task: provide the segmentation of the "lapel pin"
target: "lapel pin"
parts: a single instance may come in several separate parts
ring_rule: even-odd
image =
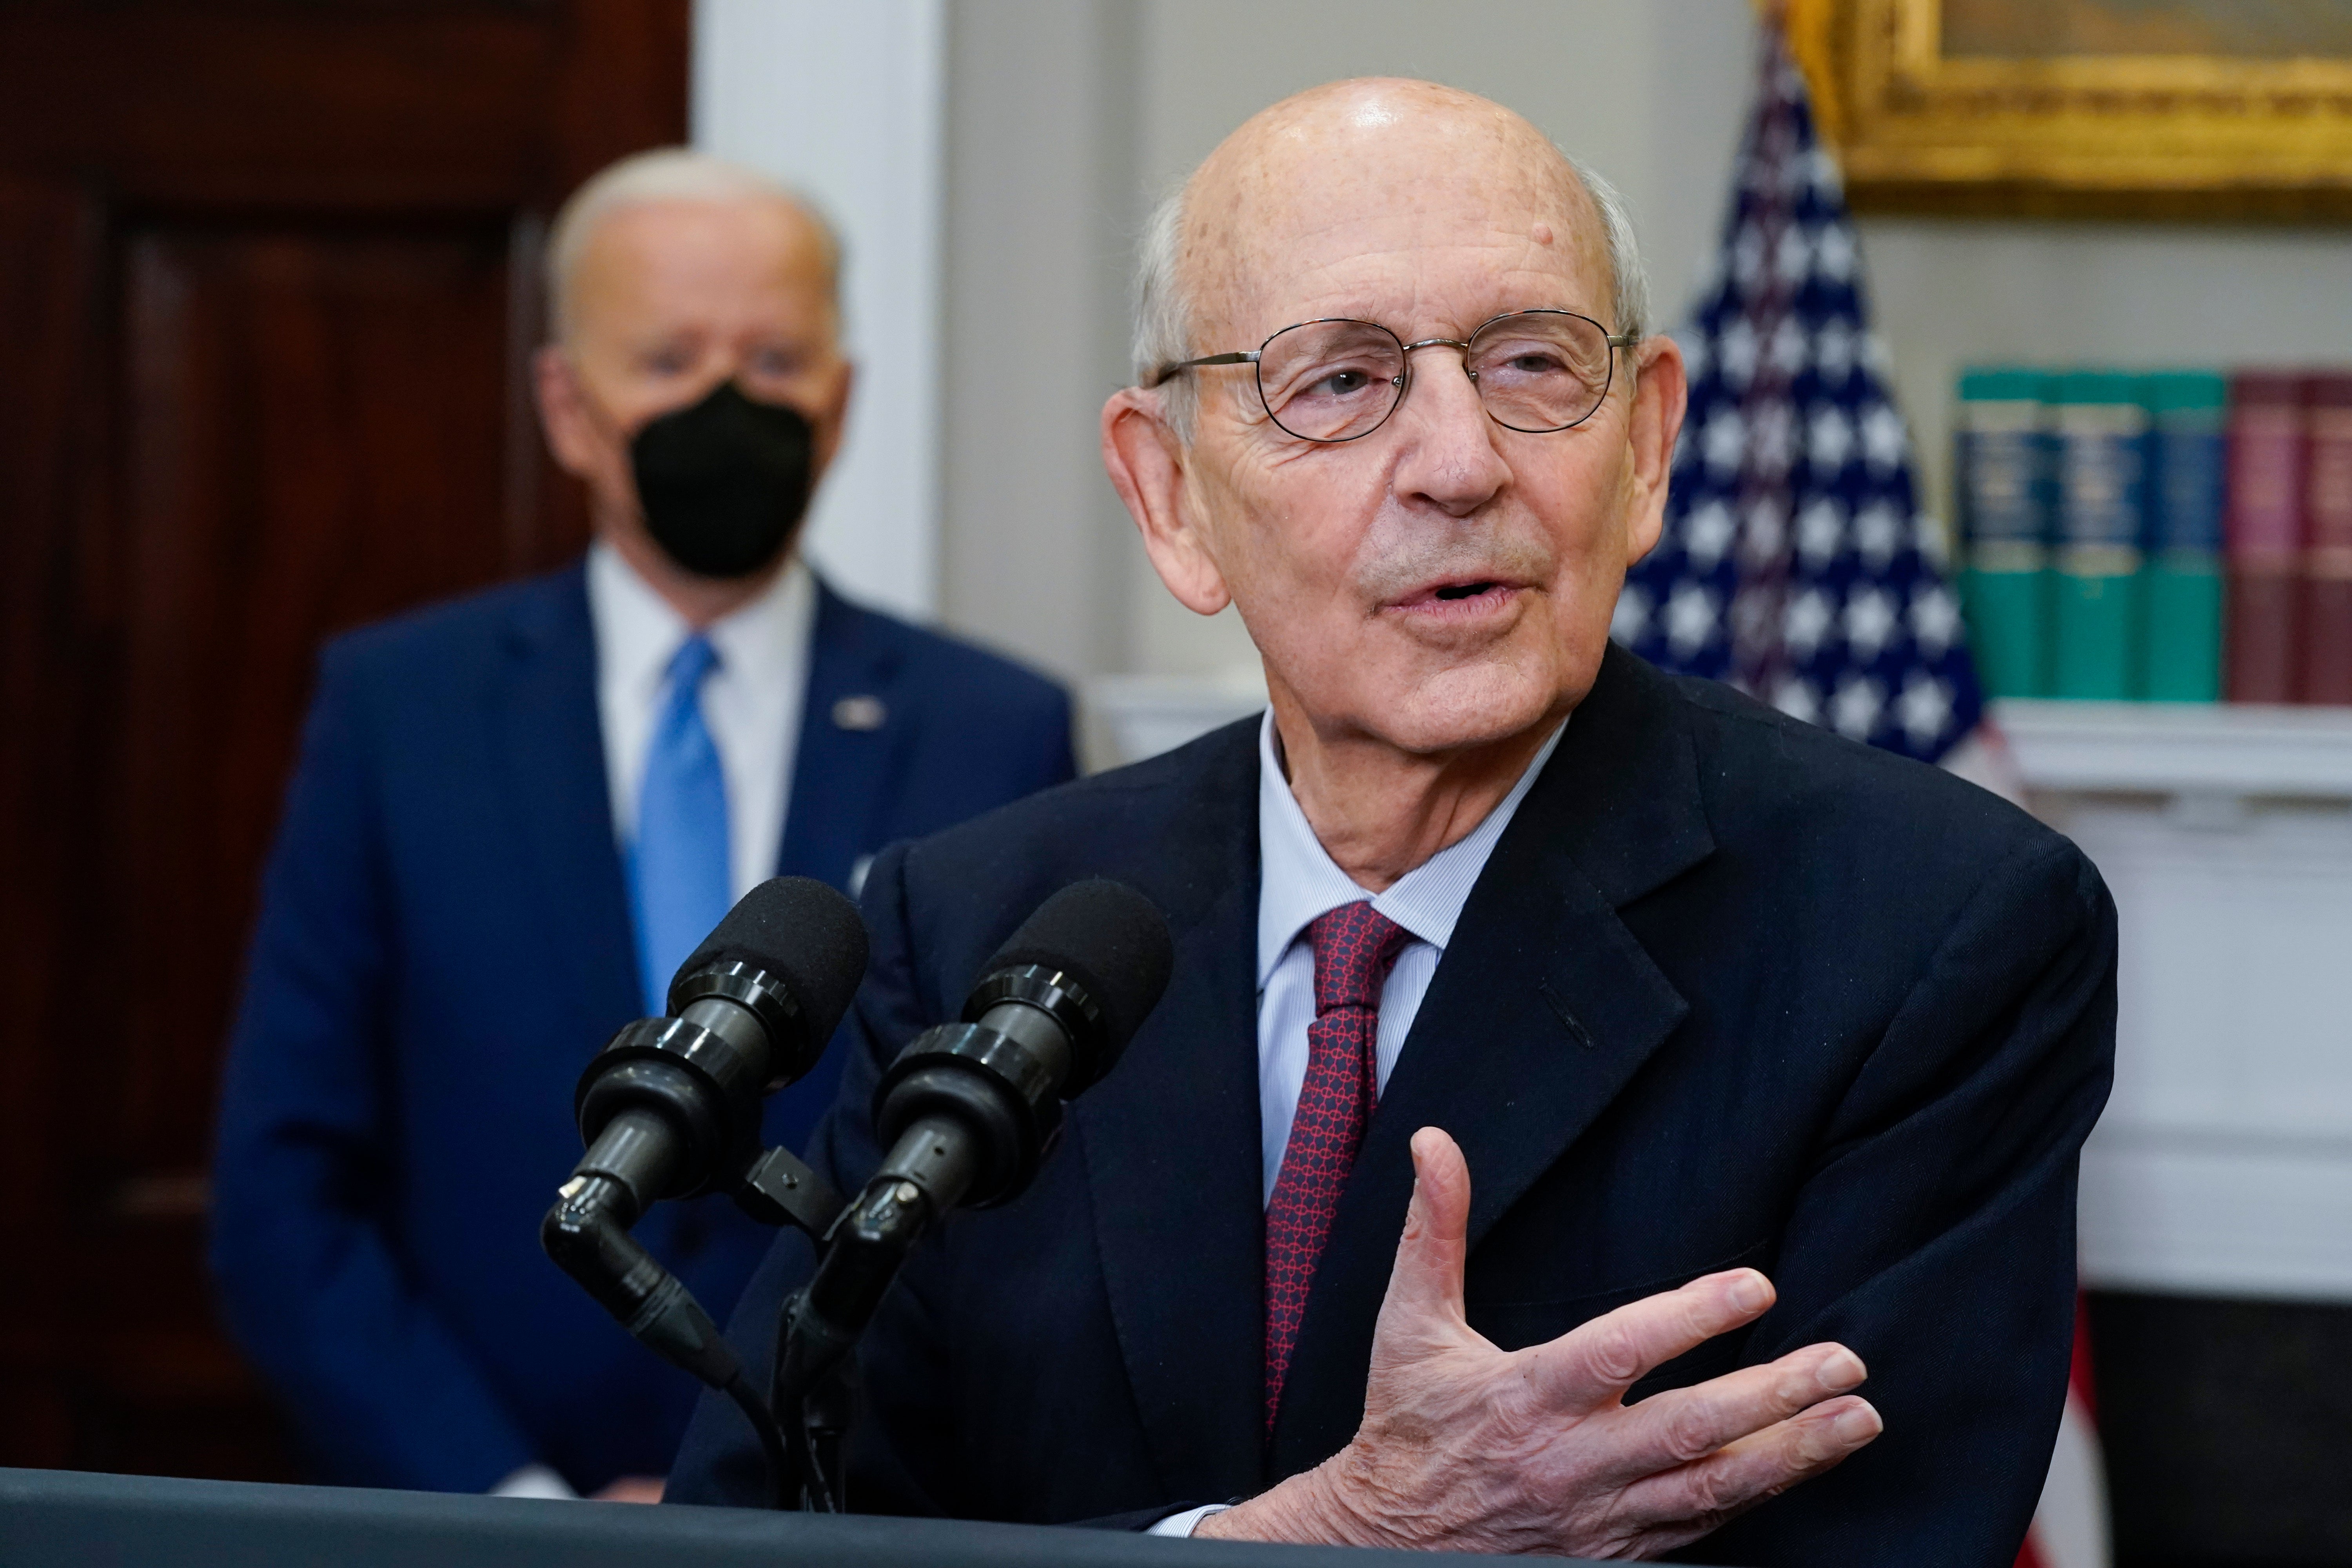
[[[880,729],[886,721],[888,710],[883,701],[873,695],[860,694],[840,698],[832,708],[832,719],[837,728],[851,731],[869,731]]]

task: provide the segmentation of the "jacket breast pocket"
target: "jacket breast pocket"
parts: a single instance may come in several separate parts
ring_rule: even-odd
[[[1654,1294],[1674,1289],[1699,1277],[1744,1267],[1766,1268],[1774,1252],[1774,1238],[1767,1237],[1725,1257],[1621,1286],[1573,1297],[1535,1301],[1496,1302],[1474,1300],[1465,1303],[1469,1325],[1505,1351],[1544,1343],[1617,1308]],[[1692,1385],[1738,1368],[1748,1334],[1743,1328],[1712,1339],[1653,1370],[1627,1391],[1624,1403],[1632,1404],[1664,1389]]]

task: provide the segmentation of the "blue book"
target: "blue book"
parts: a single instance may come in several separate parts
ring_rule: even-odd
[[[2145,584],[2145,696],[2153,700],[2210,702],[2221,699],[2223,578],[2222,532],[2226,499],[2226,379],[2220,372],[2178,371],[2151,374],[2142,378],[2142,400],[2149,417]]]
[[[2057,378],[2053,395],[2057,496],[2050,693],[2062,698],[2119,700],[2137,697],[2143,687],[2139,579],[2144,552],[2147,415],[2134,377],[2116,370],[2068,372]]]
[[[1956,500],[1964,567],[1961,584],[1973,652],[1988,695],[2009,697],[2046,696],[2050,682],[2050,447],[2043,398],[2045,373],[2021,367],[1986,367],[1965,370],[1960,380],[1956,458]]]

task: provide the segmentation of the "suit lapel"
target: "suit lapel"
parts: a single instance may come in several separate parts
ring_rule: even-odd
[[[1263,1269],[1255,949],[1258,876],[1255,721],[1218,736],[1160,843],[1165,882],[1146,884],[1169,913],[1178,954],[1168,990],[1114,1073],[1073,1106],[1073,1128],[1087,1170],[1097,1239],[1112,1313],[1140,1415],[1169,1496],[1218,1499],[1256,1489],[1262,1468]]]
[[[498,725],[512,811],[541,885],[539,945],[565,954],[574,967],[576,994],[591,1018],[604,1026],[637,1016],[642,1006],[627,893],[614,831],[596,694],[596,657],[583,571],[576,567],[540,584],[540,591],[519,602],[505,636],[509,678],[500,684]]]
[[[819,579],[807,683],[780,856],[779,874],[810,876],[846,889],[860,858],[878,847],[878,826],[888,801],[883,784],[905,733],[906,720],[894,699],[899,655],[884,635],[885,624],[843,599]]]
[[[1470,1246],[1588,1129],[1688,1010],[1615,911],[1712,853],[1693,751],[1678,701],[1661,676],[1612,647],[1594,687],[1498,844],[1472,892],[1383,1095],[1337,1216],[1303,1323],[1273,1445],[1275,1475],[1308,1468],[1349,1441],[1361,1415],[1364,1370],[1412,1185],[1409,1138],[1423,1125],[1444,1128],[1463,1148],[1473,1182]]]

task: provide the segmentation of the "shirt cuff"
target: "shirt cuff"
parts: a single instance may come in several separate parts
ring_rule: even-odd
[[[559,1473],[544,1464],[531,1463],[517,1468],[488,1491],[489,1496],[548,1500],[578,1500],[579,1495]]]
[[[1150,1527],[1146,1533],[1161,1536],[1191,1537],[1202,1521],[1212,1515],[1226,1511],[1232,1505],[1212,1503],[1168,1516]]]

